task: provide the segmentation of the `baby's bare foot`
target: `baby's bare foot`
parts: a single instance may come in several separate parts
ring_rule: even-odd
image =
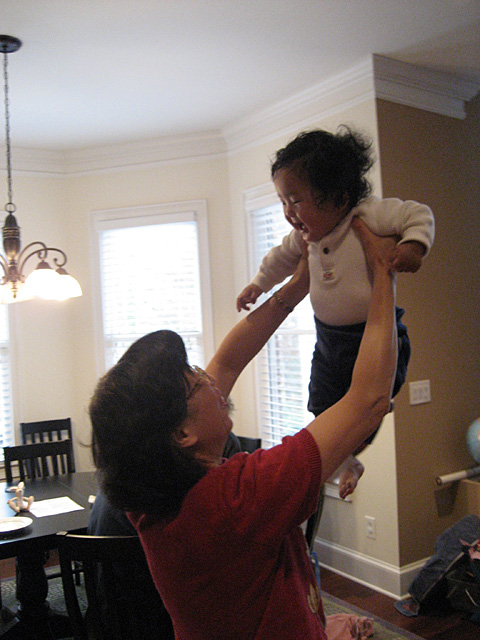
[[[364,471],[364,466],[356,457],[351,456],[343,463],[339,478],[339,496],[343,499],[354,492],[358,482]]]

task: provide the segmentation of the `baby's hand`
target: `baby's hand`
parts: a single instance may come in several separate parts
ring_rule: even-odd
[[[258,286],[253,284],[249,284],[240,294],[237,298],[237,311],[240,311],[242,309],[249,310],[249,305],[255,303],[258,298],[263,292]]]
[[[397,272],[406,272],[415,273],[420,268],[426,249],[424,245],[417,241],[409,241],[398,245],[397,246],[391,255],[391,265],[393,270]]]

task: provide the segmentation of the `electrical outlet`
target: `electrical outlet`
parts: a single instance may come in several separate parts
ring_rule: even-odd
[[[431,402],[430,380],[422,380],[420,381],[410,382],[409,387],[410,405],[416,405]]]
[[[374,517],[369,516],[365,516],[366,530],[366,536],[369,538],[376,539],[376,521]]]

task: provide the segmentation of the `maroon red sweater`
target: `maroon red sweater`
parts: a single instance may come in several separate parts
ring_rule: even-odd
[[[324,615],[319,592],[300,525],[316,510],[320,486],[321,460],[317,445],[307,430],[302,430],[294,436],[285,438],[282,445],[248,454],[239,453],[219,467],[212,469],[189,491],[176,518],[168,523],[154,522],[145,515],[128,515],[140,535],[154,581],[173,622],[177,640],[326,640]]]

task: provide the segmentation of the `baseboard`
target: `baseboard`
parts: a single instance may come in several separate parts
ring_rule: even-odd
[[[395,599],[400,599],[408,595],[408,588],[415,576],[425,563],[426,559],[401,567],[380,561],[377,559],[327,541],[316,537],[315,548],[320,565],[350,579]]]

